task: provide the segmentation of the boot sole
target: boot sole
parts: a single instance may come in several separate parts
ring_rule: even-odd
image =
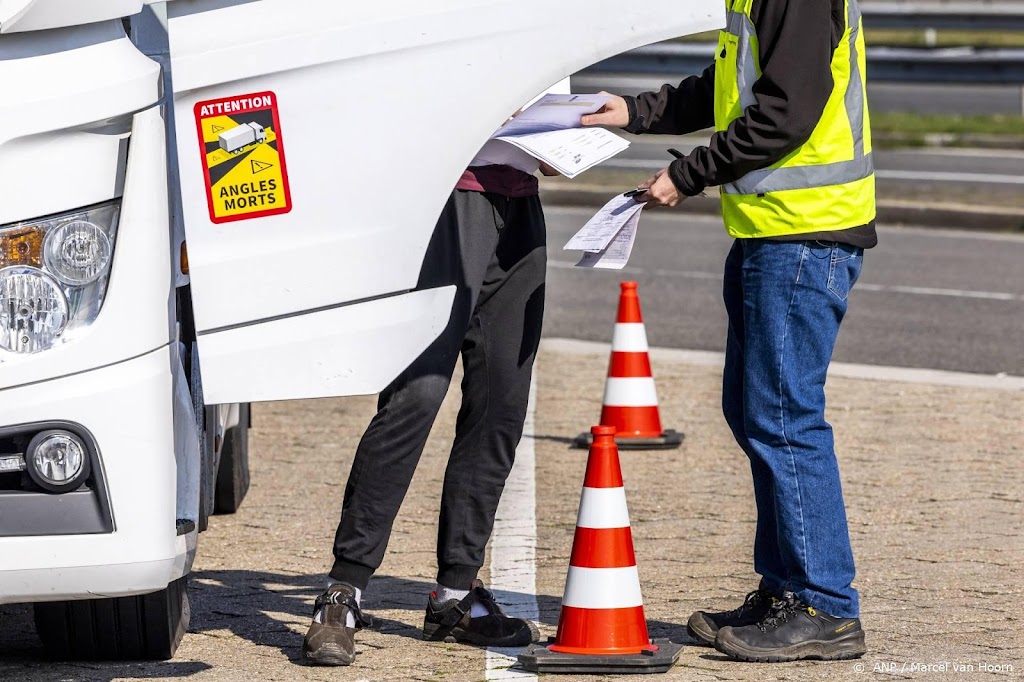
[[[717,632],[710,629],[700,612],[691,615],[687,624],[687,630],[690,637],[698,641],[699,644],[704,646],[713,647],[715,643]]]
[[[347,666],[352,664],[355,658],[354,654],[349,655],[338,647],[330,645],[324,645],[314,652],[305,652],[304,656],[306,661],[311,665],[328,666]]]
[[[540,631],[533,622],[527,621],[530,633],[530,641],[524,642],[520,639],[510,638],[495,640],[478,637],[460,628],[455,629],[441,641],[451,644],[458,643],[467,643],[472,645],[488,647],[517,647],[524,646],[540,640]],[[423,629],[423,639],[430,641],[439,626],[434,623],[424,622]]]
[[[723,638],[721,632],[714,645],[718,651],[738,660],[749,662],[766,663],[788,662],[805,659],[830,661],[856,659],[867,653],[863,631],[839,639],[826,641],[813,640],[778,649],[766,650],[747,647],[741,642],[729,637]]]

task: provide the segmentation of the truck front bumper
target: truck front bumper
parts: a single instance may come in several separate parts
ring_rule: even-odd
[[[82,425],[95,439],[107,500],[113,521],[113,532],[59,535],[34,535],[28,527],[21,537],[0,537],[0,603],[40,601],[140,594],[159,590],[188,570],[194,550],[195,532],[179,536],[176,527],[177,505],[177,468],[174,445],[172,373],[178,360],[170,345],[133,359],[88,372],[0,391],[0,426],[59,421]],[[32,524],[32,517],[28,514],[22,523]]]

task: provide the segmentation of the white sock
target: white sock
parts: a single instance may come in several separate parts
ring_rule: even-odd
[[[356,627],[355,615],[350,611],[347,615],[346,622],[346,627],[352,628]],[[357,605],[361,605],[361,601],[362,589],[352,586],[355,593],[355,600]],[[322,623],[322,609],[316,612],[313,619],[317,623]],[[329,589],[334,585],[338,584],[341,581],[329,580],[328,581],[325,589]]]
[[[446,587],[438,584],[435,592],[438,600],[442,602],[454,599],[461,600],[469,594],[469,590],[460,590]],[[470,612],[470,618],[475,618],[489,615],[489,612],[483,604],[478,603],[474,603]]]

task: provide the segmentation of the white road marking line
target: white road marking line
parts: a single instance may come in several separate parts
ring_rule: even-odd
[[[937,171],[903,170],[876,170],[876,177],[880,179],[951,183],[973,183],[1007,185],[1024,185],[1024,175],[985,173],[964,173]],[[629,170],[633,169],[656,170],[666,167],[672,159],[642,159],[616,158],[605,162],[604,167],[612,169],[620,169]]]
[[[575,267],[575,262],[548,260],[548,266],[553,268],[592,272],[594,269],[586,268],[579,268]],[[620,270],[606,270],[605,272],[613,274],[646,274],[645,270],[641,268],[628,266]]]
[[[854,290],[900,293],[930,296],[938,296],[990,300],[1011,301],[1024,300],[1024,297],[1010,293],[977,291],[954,289],[892,285],[881,285],[865,283],[859,283],[855,285]]]
[[[927,385],[1018,391],[1024,391],[1024,377],[1003,374],[989,375],[939,370],[881,366],[833,362],[829,369],[829,377],[837,377]],[[652,360],[656,366],[659,359],[701,366],[721,368],[724,364],[724,353],[657,347],[652,347],[650,351]],[[605,356],[610,352],[611,344],[562,338],[544,338],[541,347],[542,351]]]
[[[535,364],[523,436],[516,451],[515,463],[508,477],[496,514],[490,549],[490,588],[509,615],[533,621],[539,621],[539,609],[536,596],[536,496],[534,435],[535,427],[537,369]],[[486,680],[505,680],[536,681],[537,675],[510,668],[517,663],[518,648],[488,648],[486,655]]]
[[[697,271],[686,271],[674,270],[658,269],[653,272],[657,276],[681,277],[685,278],[720,282],[723,276],[722,273],[705,272]]]
[[[881,225],[877,227],[879,234],[885,237],[896,236],[926,236],[930,238],[960,239],[976,241],[991,241],[1020,243],[1024,242],[1024,235],[1012,233],[973,231],[957,229],[903,225]],[[595,211],[587,208],[554,205],[545,207],[545,214],[576,215],[589,217]],[[671,221],[677,224],[685,209],[680,212],[666,211],[653,211],[644,214],[644,221],[665,222]],[[722,224],[721,218],[714,215],[686,213],[685,218],[688,223],[702,223],[717,224],[720,229]],[[723,233],[723,239],[728,239]]]
[[[910,152],[893,150],[890,154],[898,154],[932,156],[944,156],[974,158],[985,160],[995,157],[1004,158],[1024,159],[1024,151],[1013,149],[983,149],[948,147],[919,148]]]
[[[1024,234],[977,231],[971,231],[960,229],[956,229],[899,225],[900,226],[888,225],[886,226],[877,226],[878,233],[885,239],[894,236],[898,237],[909,236],[921,236],[931,238],[959,239],[974,241],[988,241],[1024,243]]]
[[[880,179],[943,182],[1022,185],[1024,185],[1024,176],[1007,174],[969,173],[964,173],[933,171],[899,170],[876,170],[876,176]]]
[[[887,239],[891,237],[912,237],[916,236],[957,240],[967,240],[975,242],[1009,242],[1017,244],[1024,244],[1024,236],[1011,232],[992,232],[981,230],[956,229],[951,227],[925,227],[910,225],[878,225],[879,234]],[[644,221],[665,222],[671,221],[677,224],[683,216],[689,224],[697,222],[715,225],[722,229],[722,217],[699,213],[687,213],[685,208],[678,211],[651,211],[644,214]],[[545,206],[544,213],[551,215],[577,215],[590,217],[595,210],[570,206]],[[722,240],[730,240],[723,231]]]
[[[1024,301],[1024,295],[1002,292],[995,292],[896,285],[886,285],[858,282],[854,288],[854,292],[861,291],[880,293],[894,293],[916,295],[1017,302]],[[641,267],[623,271],[635,274],[652,274],[659,277],[676,277],[688,279],[711,281],[720,281],[722,277],[721,273],[694,271],[659,269],[649,272]],[[556,261],[550,261],[548,266],[561,269],[575,269],[572,263]]]
[[[613,169],[642,169],[655,171],[668,166],[672,159],[641,159],[615,158],[604,163],[603,167]]]

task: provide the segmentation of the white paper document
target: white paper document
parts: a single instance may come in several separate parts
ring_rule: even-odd
[[[604,269],[622,269],[627,265],[635,240],[641,212],[637,212],[616,236],[606,248],[600,252],[596,253],[586,252],[575,267],[582,267]]]
[[[628,262],[634,244],[641,213],[644,205],[636,202],[634,198],[617,195],[603,207],[564,246],[564,250],[580,250],[586,252],[576,266],[606,269],[622,269]]]
[[[507,123],[496,133],[495,137],[553,131],[581,127],[580,117],[587,114],[595,113],[611,100],[613,96],[593,94],[584,95],[554,94],[549,93],[526,108],[517,116]]]
[[[603,128],[581,128],[580,117],[597,111],[612,98],[607,95],[570,95],[548,94],[527,108],[492,135],[492,139],[511,144],[551,166],[565,177],[572,178],[628,148],[630,142]]]
[[[496,139],[509,143],[548,164],[564,176],[571,179],[628,148],[628,141],[603,128],[579,128],[511,136],[503,136]]]
[[[643,204],[637,203],[634,198],[617,195],[596,213],[564,246],[563,250],[577,250],[593,252],[603,251],[615,237],[643,207]]]

